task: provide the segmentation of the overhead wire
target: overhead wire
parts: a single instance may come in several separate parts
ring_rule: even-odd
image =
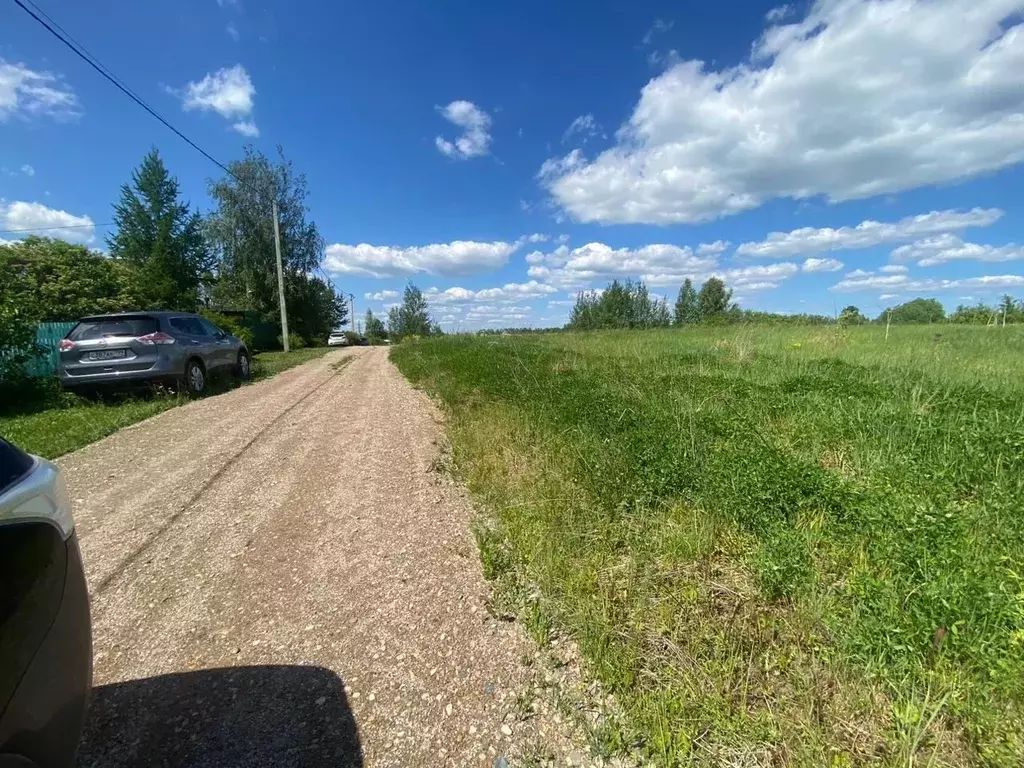
[[[30,232],[56,230],[75,229],[82,229],[103,228],[115,225],[111,223],[105,223],[103,224],[64,225],[50,226],[0,230],[0,234],[25,233]]]
[[[143,109],[202,155],[240,183],[245,183],[225,165],[215,158],[173,125],[140,97],[82,45],[78,42],[31,0],[13,0],[18,6],[79,57]]]
[[[134,102],[190,146],[242,185],[255,189],[236,174],[227,166],[219,161],[168,121],[136,93],[42,9],[31,0],[13,0],[17,5],[56,38]],[[35,228],[19,230],[0,230],[0,234],[57,229],[86,228],[90,225],[73,225],[75,226]],[[317,267],[334,289],[333,281],[318,263]],[[94,225],[106,228],[112,224]]]

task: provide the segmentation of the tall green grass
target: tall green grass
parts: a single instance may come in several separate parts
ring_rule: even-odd
[[[445,403],[456,466],[491,515],[481,523],[479,537],[486,572],[515,603],[541,640],[555,627],[575,637],[593,673],[615,697],[626,718],[595,730],[596,744],[609,751],[635,745],[659,764],[929,765],[1024,765],[1024,334],[1017,328],[896,327],[887,342],[882,328],[848,329],[722,329],[437,339],[394,348],[391,355],[402,371]]]

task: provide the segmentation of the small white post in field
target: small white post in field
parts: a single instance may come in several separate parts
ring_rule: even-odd
[[[887,341],[889,337],[889,333],[891,320],[891,309],[886,309],[886,319],[887,317],[885,340]]]

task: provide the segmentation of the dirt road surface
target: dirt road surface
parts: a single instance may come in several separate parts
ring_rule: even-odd
[[[95,690],[80,756],[80,765],[295,766],[501,766],[522,764],[518,757],[542,739],[537,718],[522,723],[514,716],[517,696],[529,686],[531,643],[515,623],[495,621],[485,610],[488,591],[469,529],[471,510],[459,488],[432,470],[442,432],[437,412],[388,362],[386,349],[341,350],[257,384],[191,403],[120,432],[60,460],[71,494],[91,592],[94,629]]]

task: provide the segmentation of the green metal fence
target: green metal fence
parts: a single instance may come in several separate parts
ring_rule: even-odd
[[[30,362],[26,366],[26,371],[31,376],[48,376],[56,374],[59,356],[59,350],[58,345],[60,341],[76,324],[75,322],[63,322],[61,323],[43,323],[38,325],[36,331],[36,344],[45,351],[41,355]]]

